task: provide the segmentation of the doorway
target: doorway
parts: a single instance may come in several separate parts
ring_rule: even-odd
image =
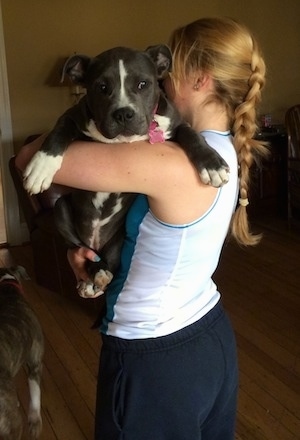
[[[5,231],[5,241],[12,245],[22,244],[22,234],[20,222],[18,200],[11,178],[8,166],[9,159],[14,154],[13,141],[10,106],[5,51],[5,47],[3,26],[2,15],[1,0],[0,1],[0,104],[0,177],[1,181],[0,196],[1,200],[0,207],[0,228],[3,224],[3,231]]]
[[[1,172],[0,174],[0,247],[5,245],[7,243],[6,226],[4,209],[3,190]]]

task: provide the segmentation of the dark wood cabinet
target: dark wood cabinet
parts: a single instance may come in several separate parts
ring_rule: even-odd
[[[258,135],[257,139],[268,142],[269,156],[260,159],[260,163],[256,164],[252,167],[251,174],[250,199],[249,214],[253,216],[265,214],[278,216],[287,218],[287,202],[288,198],[287,183],[287,136],[285,132],[269,131],[271,132],[263,132]]]

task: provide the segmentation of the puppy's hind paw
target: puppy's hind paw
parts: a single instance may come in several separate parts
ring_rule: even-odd
[[[93,284],[94,283],[81,281],[77,284],[77,290],[80,297],[85,298],[96,298],[102,295],[104,292],[103,290]]]
[[[113,275],[110,271],[101,269],[95,274],[94,279],[94,281],[95,287],[103,291],[104,291],[107,286],[111,281],[113,277]]]

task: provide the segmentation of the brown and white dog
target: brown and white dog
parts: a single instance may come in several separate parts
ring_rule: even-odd
[[[30,397],[28,419],[30,436],[34,439],[38,438],[42,428],[42,423],[40,411],[41,401],[40,383],[44,348],[44,340],[41,327],[35,314],[24,297],[20,281],[20,277],[29,279],[25,269],[20,266],[13,268],[0,268],[0,438],[4,440],[21,440],[23,428],[22,417],[16,389],[14,382],[15,377],[24,364],[27,368]]]

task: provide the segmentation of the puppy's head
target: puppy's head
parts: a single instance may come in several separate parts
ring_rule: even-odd
[[[123,47],[117,47],[104,52],[94,58],[90,58],[84,55],[75,55],[66,62],[63,75],[68,75],[73,82],[86,88],[87,93],[86,97],[90,113],[98,131],[109,140],[121,136],[129,137],[137,135],[142,136],[147,134],[161,93],[158,81],[170,70],[172,57],[169,48],[163,45],[149,47],[145,52]]]
[[[20,283],[22,279],[29,280],[30,278],[27,273],[25,268],[22,266],[17,265],[19,266],[15,266],[8,268],[0,267],[0,284],[2,281],[9,280],[15,280]]]

